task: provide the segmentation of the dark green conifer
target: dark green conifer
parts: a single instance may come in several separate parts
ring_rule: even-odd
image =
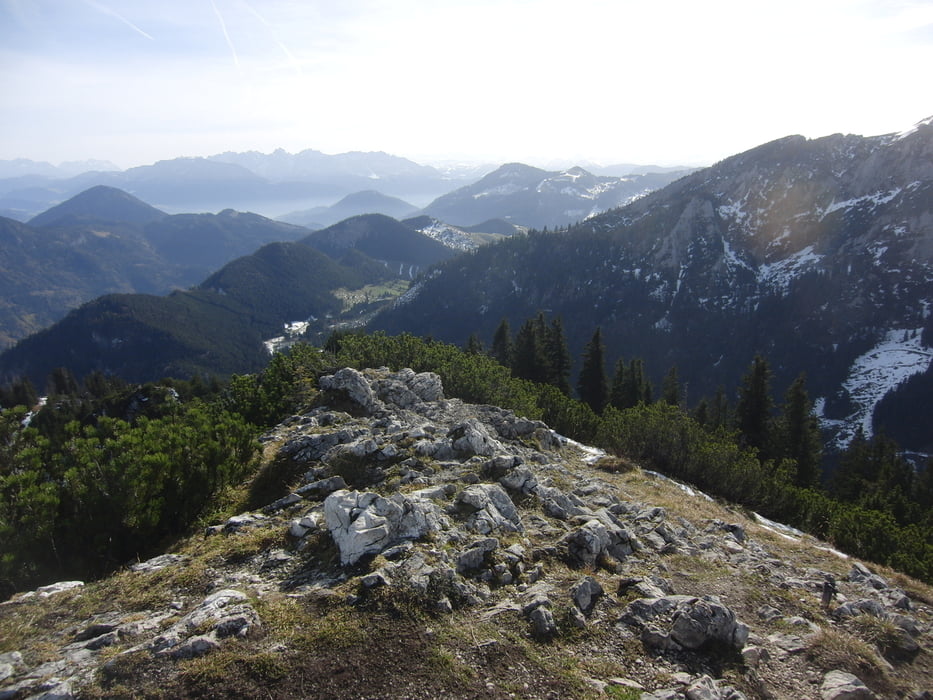
[[[604,364],[605,349],[602,339],[601,328],[597,327],[591,339],[584,349],[581,370],[578,380],[577,389],[580,399],[587,404],[597,413],[601,413],[608,401],[609,395],[609,387]]]
[[[758,449],[761,459],[771,458],[769,454],[773,401],[770,391],[770,384],[772,373],[768,363],[762,356],[756,355],[740,386],[735,419],[740,438],[744,445]]]
[[[472,355],[478,355],[483,353],[483,346],[478,336],[474,331],[469,337],[465,347],[465,352]]]
[[[491,356],[500,364],[506,367],[511,367],[512,363],[514,349],[512,336],[510,326],[507,319],[503,318],[496,330],[492,341],[491,350]]]
[[[680,406],[683,399],[681,386],[679,381],[677,368],[675,364],[668,372],[665,376],[662,383],[662,392],[661,399],[663,402],[673,406]]]
[[[549,382],[555,386],[565,395],[569,395],[571,391],[569,380],[572,367],[571,357],[564,332],[561,317],[552,320],[546,338],[546,353],[550,372]]]
[[[626,404],[626,376],[627,372],[624,358],[620,357],[616,362],[611,383],[610,392],[610,403],[614,408],[623,409],[630,407]]]
[[[523,323],[518,332],[515,339],[512,363],[512,372],[517,377],[541,383],[546,383],[548,376],[546,356],[540,340],[539,327],[536,320],[528,320]]]
[[[774,453],[777,458],[788,458],[797,463],[795,484],[804,487],[813,487],[818,485],[821,459],[821,439],[818,422],[806,389],[805,375],[800,374],[790,386],[786,393],[781,417],[778,426]]]

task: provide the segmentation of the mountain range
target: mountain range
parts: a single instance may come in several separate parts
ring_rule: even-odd
[[[122,189],[169,212],[214,211],[230,208],[260,212],[271,216],[332,203],[347,195],[377,187],[385,195],[412,198],[424,204],[473,178],[473,171],[440,171],[403,158],[382,153],[350,153],[331,155],[309,150],[293,155],[280,150],[270,154],[248,153],[225,153],[205,158],[178,158],[118,171],[106,164],[100,169],[73,175],[71,170],[28,161],[0,161],[0,215],[23,221],[95,185],[104,185]]]
[[[874,412],[883,397],[909,378],[923,376],[933,358],[933,334],[929,311],[933,293],[933,127],[928,120],[907,134],[870,137],[835,135],[812,140],[797,136],[777,140],[694,173],[621,208],[594,217],[563,232],[510,238],[438,267],[372,326],[391,332],[405,331],[463,344],[472,331],[488,342],[502,318],[516,325],[540,312],[563,318],[572,351],[579,351],[597,326],[601,327],[610,371],[617,358],[646,357],[655,380],[675,365],[693,403],[723,386],[732,388],[758,352],[771,361],[778,393],[803,371],[832,442],[846,445],[859,425],[870,434]],[[930,423],[930,412],[920,409],[912,418]],[[928,431],[916,449],[932,448]]]
[[[455,256],[459,251],[399,221],[379,214],[361,215],[315,232],[249,214],[228,211],[215,215],[178,215],[161,218],[151,245],[175,252],[179,259],[202,257],[235,244],[244,245],[246,233],[263,234],[273,231],[305,234],[298,240],[269,243],[224,265],[196,286],[164,296],[149,294],[110,294],[89,301],[52,325],[23,339],[0,356],[0,376],[28,376],[39,387],[54,367],[67,367],[79,377],[98,370],[136,382],[161,377],[258,371],[269,357],[265,341],[279,335],[286,324],[298,321],[310,336],[320,340],[330,328],[364,323],[389,299],[406,290],[409,279],[432,264]],[[223,239],[239,233],[245,235],[225,246]]]
[[[831,445],[846,446],[860,426],[866,434],[881,425],[912,448],[930,453],[929,410],[908,410],[929,385],[933,343],[929,309],[933,294],[933,230],[930,223],[933,198],[933,125],[927,120],[908,133],[869,137],[836,134],[815,140],[791,135],[679,178],[648,195],[578,169],[555,173],[513,163],[433,202],[420,217],[400,222],[382,215],[361,215],[303,237],[300,246],[314,246],[336,264],[364,265],[368,272],[355,280],[363,286],[410,278],[434,264],[395,305],[372,320],[371,329],[420,334],[461,344],[474,332],[487,343],[504,317],[515,326],[539,313],[562,318],[572,354],[577,357],[596,327],[601,329],[609,372],[617,359],[645,358],[655,384],[670,367],[676,367],[690,405],[724,387],[734,387],[756,354],[765,355],[774,371],[773,388],[779,394],[803,371]],[[39,380],[52,368],[70,360],[61,350],[82,327],[74,320],[59,329],[53,328],[0,357],[0,369],[7,377],[21,371]],[[553,230],[508,236],[476,249],[466,241],[476,233],[452,224],[462,211],[465,221],[484,221],[480,228],[511,227],[514,213],[571,212],[579,224],[550,219]],[[262,333],[272,333],[284,323],[334,313],[333,306],[267,305],[283,313],[248,312],[243,323]],[[198,371],[236,371],[230,361],[212,368],[210,351],[196,351]],[[265,265],[262,286],[270,300],[280,294],[273,270]],[[611,197],[635,197],[629,204],[590,216]],[[205,284],[197,293],[223,296],[237,285]],[[113,358],[93,366],[104,369],[120,366],[118,343],[111,342]],[[249,288],[250,264],[235,279]],[[255,352],[260,338],[252,334],[248,349],[226,353]],[[255,216],[223,211],[217,219]],[[85,324],[97,313],[92,306],[82,311]],[[472,252],[451,258],[454,247]],[[627,187],[645,187],[629,177]],[[146,225],[162,226],[171,216]],[[563,197],[575,197],[572,211]],[[187,242],[197,245],[193,227]],[[496,207],[511,200],[506,213]],[[595,209],[579,209],[581,200]]]
[[[215,214],[169,215],[120,190],[98,185],[38,215],[25,224],[0,217],[0,293],[0,345],[6,345],[52,324],[77,306],[103,294],[138,292],[158,295],[196,284],[230,260],[251,253],[268,242],[294,240],[309,234],[307,229],[249,214],[228,210]]]

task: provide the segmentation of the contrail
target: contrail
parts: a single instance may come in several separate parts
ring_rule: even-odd
[[[102,5],[92,0],[85,0],[86,4],[87,4],[96,10],[102,13],[113,17],[122,22],[135,31],[144,37],[154,42],[154,38],[149,34],[120,14],[108,7]]]
[[[215,0],[211,0],[211,4],[220,24],[224,36],[233,57],[237,69],[240,69],[240,62],[237,53],[227,30],[226,25],[222,16],[216,5]]]
[[[242,3],[251,14],[264,25],[269,32],[273,41],[279,48],[287,58],[290,64],[300,72],[300,64],[285,44],[279,40],[273,26],[257,11],[245,0],[242,0]]]

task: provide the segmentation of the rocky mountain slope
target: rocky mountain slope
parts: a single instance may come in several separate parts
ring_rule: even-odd
[[[518,163],[505,164],[476,182],[439,197],[424,209],[423,213],[455,225],[470,226],[492,219],[505,219],[519,225],[538,228],[564,226],[627,203],[684,175],[687,172],[633,174],[620,177],[596,176],[580,167],[571,168],[565,171],[547,171]]]
[[[244,496],[252,509],[223,517],[167,553],[94,583],[65,582],[15,596],[0,605],[0,697],[372,697],[732,699],[928,698],[933,682],[933,590],[894,572],[871,570],[807,536],[732,508],[621,460],[567,440],[543,425],[501,409],[445,399],[439,378],[430,372],[345,369],[320,379],[316,408],[285,421],[264,437],[266,464]]]
[[[692,174],[625,207],[594,217],[565,233],[505,241],[448,264],[394,310],[377,321],[376,327],[392,331],[405,330],[462,344],[473,330],[488,342],[502,317],[510,318],[514,327],[541,310],[563,318],[572,351],[578,351],[597,325],[602,327],[609,368],[618,356],[648,358],[655,382],[674,364],[694,400],[736,383],[756,353],[765,354],[776,371],[775,390],[782,391],[804,370],[835,444],[846,444],[858,426],[870,427],[876,402],[901,381],[928,368],[933,357],[929,310],[933,291],[933,124],[925,122],[909,133],[874,137],[835,135],[813,140],[793,136],[769,143]]]

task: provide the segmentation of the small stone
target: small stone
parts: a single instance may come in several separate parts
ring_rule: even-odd
[[[543,605],[535,608],[530,614],[529,618],[532,624],[534,636],[538,639],[545,640],[555,635],[557,631],[557,627],[552,614],[548,608]]]
[[[573,605],[568,612],[569,622],[575,627],[579,629],[584,629],[586,626],[586,619],[580,609]]]
[[[597,580],[591,576],[586,576],[578,582],[575,586],[571,588],[571,594],[575,607],[581,611],[584,615],[588,615],[592,611],[600,597],[604,594],[604,590]]]
[[[835,670],[825,674],[820,690],[821,700],[874,700],[876,696],[858,677],[843,671]]]
[[[742,651],[743,661],[748,668],[752,669],[756,669],[763,663],[767,662],[770,658],[770,654],[765,648],[757,646],[747,646]]]
[[[377,571],[361,577],[361,584],[364,589],[373,589],[389,585],[389,580],[382,571]]]

